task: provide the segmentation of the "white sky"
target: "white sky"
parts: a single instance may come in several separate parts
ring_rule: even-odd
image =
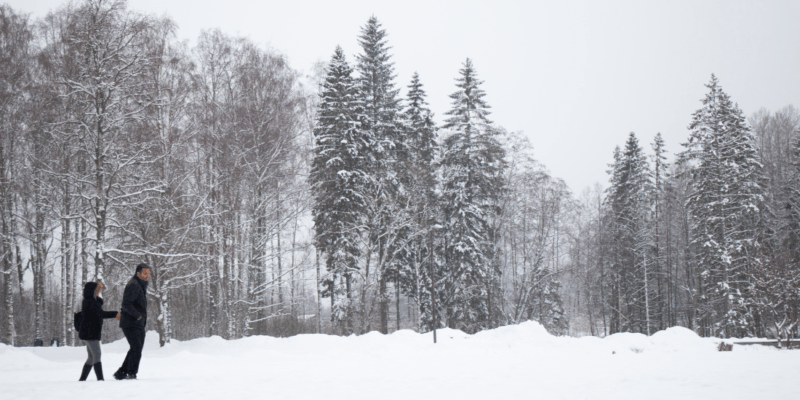
[[[438,123],[449,108],[449,94],[455,90],[454,81],[465,58],[471,58],[493,109],[492,120],[509,130],[525,132],[534,146],[536,155],[556,176],[564,179],[576,194],[596,182],[607,185],[606,169],[616,145],[622,145],[632,130],[648,152],[655,132],[662,132],[668,151],[679,151],[687,136],[692,112],[699,108],[712,72],[718,76],[722,87],[748,116],[761,107],[774,111],[789,104],[800,105],[800,1],[739,1],[735,0],[693,1],[422,1],[412,0],[389,2],[346,0],[327,1],[165,0],[129,0],[129,9],[170,16],[179,24],[179,37],[194,40],[202,29],[219,28],[225,33],[242,35],[286,54],[294,68],[309,71],[314,60],[328,61],[337,44],[342,46],[352,63],[360,49],[356,41],[360,28],[373,13],[387,31],[397,75],[396,85],[405,91],[413,71],[418,71]],[[39,17],[64,3],[60,0],[5,0],[12,8]]]

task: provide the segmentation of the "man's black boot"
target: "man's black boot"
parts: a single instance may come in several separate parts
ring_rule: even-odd
[[[116,380],[121,380],[126,379],[126,375],[127,375],[121,368],[117,370],[113,375]]]
[[[102,362],[97,362],[99,363],[94,364],[94,371],[98,381],[104,381],[102,366]]]
[[[79,381],[86,381],[87,378],[92,368],[92,365],[88,365],[84,364],[83,368]]]

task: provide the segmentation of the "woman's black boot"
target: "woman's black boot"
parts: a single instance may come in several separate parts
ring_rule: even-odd
[[[102,362],[97,362],[99,363],[94,364],[94,370],[98,381],[104,381],[102,366]]]
[[[84,364],[83,368],[79,381],[84,381],[86,380],[88,376],[90,371],[91,371],[93,366]]]

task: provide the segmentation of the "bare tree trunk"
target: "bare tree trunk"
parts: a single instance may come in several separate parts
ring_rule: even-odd
[[[245,322],[248,316],[246,300],[248,302],[247,293],[247,267],[249,263],[246,247],[247,242],[245,229],[243,228],[242,217],[243,212],[240,209],[236,214],[237,221],[236,226],[236,248],[234,260],[235,273],[237,277],[236,282],[237,316],[237,337],[244,337],[247,333],[245,327]]]
[[[15,346],[16,330],[14,320],[15,313],[14,310],[14,291],[13,282],[14,274],[12,273],[13,263],[10,259],[11,253],[10,249],[3,249],[5,254],[3,258],[4,276],[4,288],[5,298],[4,298],[6,317],[6,336],[4,339],[5,343],[11,346]]]
[[[605,311],[606,300],[604,291],[605,281],[605,264],[601,258],[599,263],[600,271],[600,285],[601,313],[603,320],[603,330],[604,328],[603,337],[607,336],[610,332],[606,320],[606,309]],[[597,202],[598,222],[598,242],[600,242],[600,237],[603,231],[602,228],[602,216],[601,197],[598,192]],[[598,243],[598,248],[600,248],[602,244]]]
[[[69,242],[71,237],[70,229],[70,220],[65,217],[62,220],[61,250],[62,268],[61,294],[62,316],[62,332],[60,340],[62,344],[67,345],[68,334],[72,331],[71,317],[72,305],[70,296],[71,282],[71,263],[70,246]],[[67,204],[66,210],[66,214],[69,215],[69,208]]]
[[[396,329],[398,332],[401,328],[401,323],[400,300],[400,290],[399,279],[396,279],[394,286],[395,297],[396,311]]]
[[[421,247],[418,243],[413,253],[413,267],[415,283],[415,298],[419,309],[423,303],[422,297],[422,290],[421,286],[423,283],[422,279],[419,279],[422,277],[421,268],[420,261],[421,263],[420,254]],[[417,331],[422,333],[423,322],[421,317],[423,315],[420,311],[419,315],[420,317],[416,319],[417,323]]]
[[[156,323],[157,331],[159,335],[159,344],[162,348],[166,343],[170,343],[171,339],[171,325],[170,298],[167,286],[164,281],[164,276],[153,276],[153,282],[154,286],[153,291],[156,295],[156,302],[158,313],[158,317]],[[151,265],[155,265],[154,261]]]
[[[31,265],[33,270],[34,284],[33,290],[35,322],[34,329],[36,338],[42,338],[44,321],[43,318],[45,303],[45,281],[46,252],[44,243],[45,237],[44,231],[45,217],[41,202],[41,196],[37,195],[36,203],[34,206],[34,222],[31,234],[32,241],[31,246]]]
[[[321,295],[320,284],[321,280],[320,271],[320,265],[319,260],[320,250],[315,248],[316,260],[316,279],[315,283],[317,300],[317,333],[322,333],[321,326]]]
[[[222,263],[221,267],[223,271],[222,284],[222,291],[224,298],[225,313],[227,320],[226,338],[231,339],[235,338],[234,323],[235,319],[234,300],[233,296],[234,288],[231,260],[231,249],[229,249],[230,243],[230,227],[225,224],[222,228],[220,245],[221,247],[220,251],[222,255]]]
[[[217,334],[217,289],[216,291],[217,280],[214,276],[216,271],[213,264],[217,261],[212,259],[208,263],[205,273],[205,297],[208,303],[208,322],[206,334],[207,336],[211,336]]]
[[[349,310],[351,306],[352,302],[352,285],[350,275],[345,275],[346,295],[348,307],[346,318],[346,322],[347,334],[353,334],[353,327],[352,312]]]
[[[80,247],[81,269],[82,272],[79,287],[86,283],[89,279],[88,252],[87,248],[88,244],[88,223],[86,219],[85,213],[89,210],[90,206],[84,196],[80,196],[80,202],[81,206],[79,211],[80,219],[80,224],[79,228],[80,234]],[[86,172],[86,162],[84,161],[79,163],[79,176]],[[81,184],[82,193],[85,185]]]
[[[646,326],[646,332],[649,337],[651,333],[650,327],[651,325],[650,317],[649,294],[648,269],[646,252],[644,258],[644,278],[645,300],[645,304]]]
[[[277,252],[275,255],[277,258],[277,281],[278,303],[278,314],[283,314],[283,309],[284,297],[282,283],[282,277],[283,273],[282,266],[281,237],[281,218],[280,209],[281,205],[280,196],[280,186],[278,183],[276,214],[276,240]]]
[[[291,254],[290,265],[291,276],[290,277],[291,281],[290,290],[290,310],[292,317],[296,317],[295,312],[295,269],[296,267],[295,262],[296,240],[296,235],[298,228],[298,223],[299,215],[295,214],[294,221],[294,226],[292,232]]]
[[[4,288],[4,303],[6,319],[6,334],[4,341],[10,346],[15,346],[16,331],[14,320],[14,291],[13,282],[15,261],[13,257],[15,241],[11,239],[16,235],[13,222],[14,210],[14,199],[9,178],[11,174],[11,158],[14,154],[9,150],[9,159],[5,158],[6,152],[4,146],[5,142],[4,138],[0,137],[0,193],[2,199],[0,220],[2,224],[2,232],[0,232],[0,254],[2,254],[2,260]],[[11,145],[8,149],[12,150]],[[11,142],[13,146],[13,137]]]
[[[102,128],[102,118],[97,122],[94,167],[95,191],[94,208],[96,229],[94,265],[95,269],[94,280],[103,282],[104,275],[105,242],[106,224],[106,211],[107,204],[104,191],[105,185],[105,167],[104,162],[105,158],[104,149],[105,145],[104,140],[104,136],[105,132]]]
[[[372,254],[372,248],[371,243],[368,246],[365,258],[365,276],[363,284],[361,286],[361,315],[360,313],[361,321],[361,326],[368,331],[370,330],[371,321],[370,320],[371,316],[367,310],[367,290],[370,284],[370,274]]]
[[[269,286],[269,315],[274,317],[275,313],[275,309],[276,301],[275,303],[276,286],[275,288],[276,277],[275,254],[276,254],[274,236],[270,234],[270,250],[272,257],[271,256],[270,273],[271,274],[268,288]]]
[[[378,253],[378,266],[379,274],[378,278],[379,282],[379,291],[378,296],[380,323],[380,332],[384,334],[388,334],[388,311],[389,307],[388,303],[387,282],[384,263],[385,241],[379,237],[378,242],[379,246]]]
[[[62,334],[60,339],[62,344],[67,345],[68,334],[72,332],[71,316],[72,312],[71,291],[74,287],[72,284],[71,245],[70,217],[71,211],[71,194],[69,180],[63,181],[63,205],[61,223],[62,230],[61,235],[61,243],[62,277],[61,288],[62,292],[61,303],[63,312],[62,321]]]
[[[5,293],[4,302],[6,319],[6,336],[4,340],[9,346],[14,346],[16,337],[14,301],[14,288],[13,281],[15,276],[14,271],[15,262],[14,257],[15,254],[13,241],[10,239],[16,235],[9,229],[9,225],[13,226],[13,223],[7,221],[7,217],[13,213],[9,212],[8,215],[3,216],[2,221],[2,243],[0,243],[0,251],[3,255],[2,262],[3,267],[4,295]],[[11,201],[7,197],[5,203],[9,211],[13,211],[10,208]],[[1,180],[3,175],[0,175]]]

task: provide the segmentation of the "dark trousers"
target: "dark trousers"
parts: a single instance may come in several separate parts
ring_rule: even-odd
[[[130,348],[120,369],[122,372],[136,375],[138,372],[139,366],[145,339],[145,328],[133,327],[131,328],[122,328],[123,333],[128,341]]]

